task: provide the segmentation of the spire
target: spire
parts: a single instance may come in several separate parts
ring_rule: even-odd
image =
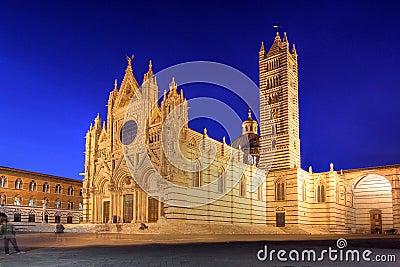
[[[208,137],[207,130],[207,128],[204,128],[203,137],[205,137],[203,138]]]
[[[264,46],[264,42],[262,41],[261,43],[260,52],[264,52],[265,50]]]
[[[114,82],[114,87],[113,91],[118,91],[118,83],[116,78]]]
[[[283,42],[288,42],[288,38],[287,37],[286,32],[284,32]]]
[[[144,77],[143,82],[145,82],[150,78],[153,76],[152,65],[152,60],[149,60],[149,63],[148,72],[144,74]]]
[[[125,72],[125,75],[124,80],[125,78],[126,77],[128,73],[133,74],[132,63],[133,58],[134,60],[134,56],[133,53],[131,57],[127,56],[126,55],[127,65]]]
[[[99,113],[98,113],[94,121],[95,122],[94,127],[95,129],[99,129],[101,126],[101,119]]]
[[[294,55],[297,55],[297,50],[296,52],[295,44],[293,44],[291,53]]]
[[[250,108],[248,110],[248,119],[252,119],[252,112]]]
[[[177,85],[175,81],[174,77],[172,77],[172,80],[170,84],[169,83],[170,93],[168,94],[175,93],[176,93],[177,87]]]
[[[276,35],[274,41],[279,41],[280,43],[281,39],[280,36],[278,31],[277,30]]]

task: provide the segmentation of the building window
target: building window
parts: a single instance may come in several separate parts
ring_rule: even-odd
[[[36,199],[34,198],[29,198],[28,206],[34,207],[35,205],[36,207]]]
[[[307,195],[306,181],[304,180],[303,179],[302,188],[302,201],[306,201]]]
[[[317,193],[316,191],[317,198],[317,202],[319,203],[324,202],[326,201],[326,197],[325,186],[324,184],[319,184],[317,187]]]
[[[4,196],[0,196],[0,204],[2,205],[6,205],[7,204],[6,199],[7,201],[6,195],[2,195]]]
[[[59,215],[55,215],[55,223],[60,223],[61,221],[61,216]]]
[[[48,198],[46,198],[42,200],[42,209],[43,207],[48,208],[49,207],[49,203],[47,199]]]
[[[19,177],[15,182],[15,189],[22,189],[22,181]]]
[[[240,181],[239,186],[239,193],[241,197],[246,197],[246,190],[247,192],[246,188],[247,184],[246,182],[246,178],[247,177],[243,176]]]
[[[29,214],[28,221],[29,222],[35,222],[35,214]]]
[[[225,172],[222,170],[220,170],[218,174],[218,192],[221,193],[225,192],[226,176]]]
[[[61,194],[61,185],[59,184],[57,184],[55,188],[55,193],[57,194]]]
[[[67,209],[73,209],[73,203],[70,201],[68,201],[67,205]]]
[[[14,198],[14,205],[17,205],[18,206],[22,205],[22,197],[16,196]]]
[[[192,176],[192,185],[193,187],[197,187],[201,186],[201,177],[200,164],[196,163],[194,167],[196,167],[193,169]]]
[[[69,224],[73,223],[73,219],[71,215],[68,215],[67,218],[67,224]]]
[[[14,213],[14,222],[21,222],[21,214],[19,213]]]
[[[5,188],[6,187],[7,179],[3,176],[2,175],[0,182],[0,186],[1,188]]]
[[[68,195],[72,196],[73,194],[73,188],[71,185],[68,189]]]
[[[55,207],[56,209],[60,209],[61,207],[61,201],[60,200],[56,200],[55,203]]]
[[[274,149],[276,148],[276,140],[274,140],[276,139],[272,140],[271,148]]]
[[[83,204],[81,203],[79,203],[79,210],[83,210]]]
[[[81,187],[79,191],[79,196],[83,196],[83,189]]]
[[[258,200],[262,201],[263,199],[263,185],[260,179],[258,182],[258,186],[257,190],[258,194]]]
[[[29,185],[29,190],[32,191],[36,191],[36,182],[33,180],[32,180]]]
[[[275,183],[275,200],[285,200],[285,186],[284,181],[280,180]]]
[[[45,193],[49,192],[49,185],[46,181],[43,185],[43,192],[47,192]]]

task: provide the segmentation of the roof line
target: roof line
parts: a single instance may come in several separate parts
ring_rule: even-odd
[[[8,167],[0,166],[0,171],[4,171],[21,173],[44,177],[44,178],[48,178],[59,179],[74,182],[82,182],[81,180],[77,180],[77,179],[63,177],[47,174],[30,171],[20,169],[12,168]]]

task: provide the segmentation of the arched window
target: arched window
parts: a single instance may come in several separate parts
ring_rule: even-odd
[[[55,193],[57,194],[61,194],[61,185],[59,184],[57,184],[55,188]]]
[[[42,207],[44,207],[48,208],[49,206],[49,202],[47,198],[44,198],[42,201]]]
[[[275,149],[276,147],[276,140],[274,140],[276,139],[272,140],[271,148]]]
[[[278,180],[275,184],[275,200],[285,200],[285,184],[283,180]]]
[[[7,180],[4,175],[3,177],[2,175],[0,182],[0,186],[1,188],[5,188],[6,186]]]
[[[36,191],[36,182],[33,180],[32,180],[29,185],[29,190],[32,191]]]
[[[29,199],[28,206],[34,207],[35,205],[36,207],[36,199],[32,197],[30,198]]]
[[[15,182],[15,189],[22,189],[22,181],[19,177]]]
[[[319,203],[327,201],[326,200],[325,185],[321,183],[319,185],[318,183],[316,195],[317,199],[318,204]]]
[[[220,169],[218,173],[218,192],[221,193],[225,192],[226,179],[226,175],[224,170],[222,169]]]
[[[0,204],[2,205],[6,205],[7,204],[7,200],[6,195],[2,195],[2,197],[0,194]]]
[[[68,201],[67,204],[67,209],[73,209],[73,203],[70,201]]]
[[[306,201],[307,197],[307,193],[306,182],[307,181],[303,180],[302,187],[302,201]]]
[[[258,183],[258,189],[257,187],[258,192],[257,190],[258,194],[257,194],[258,196],[258,200],[262,201],[263,199],[263,185],[261,180],[259,180]]]
[[[68,195],[72,196],[73,194],[73,188],[71,185],[68,189]]]
[[[29,213],[28,222],[35,222],[35,215],[34,211],[32,211]]]
[[[14,199],[14,205],[20,206],[21,204],[22,206],[22,197],[19,196],[15,196]]]
[[[81,187],[79,191],[79,196],[82,196],[83,194],[83,189]]]
[[[240,181],[239,186],[239,193],[241,197],[246,197],[246,193],[247,189],[246,190],[247,183],[246,178],[247,177],[243,176]]]
[[[17,212],[18,213],[14,213],[14,222],[21,222],[21,213]]]
[[[83,210],[83,204],[81,203],[79,203],[79,210]]]
[[[201,186],[201,177],[200,164],[197,163],[196,162],[193,170],[192,173],[192,185],[193,187],[197,187]]]
[[[56,209],[60,209],[61,207],[61,202],[58,198],[55,202],[55,207]]]
[[[45,182],[43,185],[43,192],[49,192],[49,186],[48,182]]]

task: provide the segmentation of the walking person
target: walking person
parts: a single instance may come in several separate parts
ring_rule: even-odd
[[[61,223],[57,223],[55,228],[56,242],[57,243],[62,246],[65,246],[64,229],[65,229],[63,225]]]
[[[21,253],[20,249],[18,247],[15,236],[15,227],[12,223],[8,222],[8,218],[6,217],[2,226],[1,227],[1,233],[4,237],[4,242],[5,254],[8,255],[10,254],[9,247],[9,242],[11,242],[16,252],[17,253]]]

